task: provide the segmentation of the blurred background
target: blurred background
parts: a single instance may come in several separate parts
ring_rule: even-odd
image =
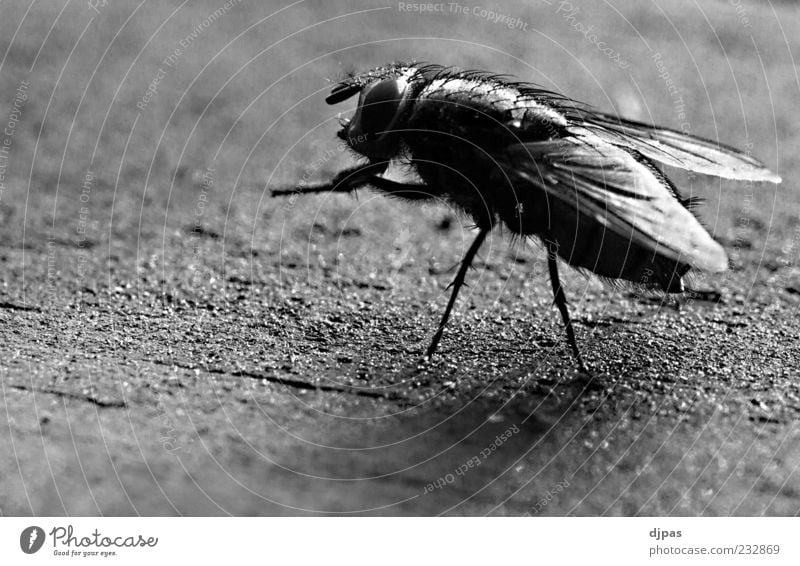
[[[0,365],[8,421],[0,423],[0,473],[0,513],[11,514],[499,513],[504,514],[784,514],[797,512],[799,384],[796,371],[800,232],[797,111],[800,10],[792,1],[513,1],[493,5],[350,2],[149,1],[0,2],[0,254],[4,355]],[[354,160],[335,138],[338,113],[353,110],[354,100],[332,108],[323,103],[332,83],[345,74],[394,61],[424,61],[512,75],[628,118],[653,122],[748,150],[784,178],[782,186],[756,185],[674,174],[685,195],[705,198],[699,215],[731,256],[733,270],[711,278],[698,273],[694,287],[713,291],[717,299],[666,312],[660,298],[632,296],[570,271],[564,274],[585,349],[600,377],[588,385],[575,376],[536,246],[512,245],[495,233],[443,345],[442,360],[424,370],[413,369],[446,301],[445,285],[471,237],[464,219],[443,207],[416,208],[372,195],[311,197],[296,201],[270,199],[268,189],[327,179]],[[512,424],[524,431],[464,479],[426,489],[474,457]]]

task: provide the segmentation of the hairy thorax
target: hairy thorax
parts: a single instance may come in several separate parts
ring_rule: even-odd
[[[502,83],[461,79],[437,79],[418,94],[409,112],[403,137],[409,152],[409,159],[427,185],[437,188],[441,195],[470,213],[478,225],[493,225],[498,218],[510,219],[520,211],[517,205],[521,196],[504,176],[496,157],[509,146],[530,141],[547,140],[562,134],[567,123],[560,113],[535,102],[530,96]],[[534,233],[539,220],[532,215],[524,223],[526,233]],[[542,195],[528,195],[529,209],[533,213],[537,208],[531,199],[537,200]]]

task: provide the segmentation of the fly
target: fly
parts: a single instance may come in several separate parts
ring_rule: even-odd
[[[478,233],[459,266],[444,314],[425,355],[434,355],[469,268],[489,232],[500,223],[519,236],[539,238],[545,245],[554,300],[563,320],[569,344],[581,369],[587,371],[578,347],[558,271],[557,257],[573,267],[642,287],[675,294],[684,291],[682,279],[692,267],[718,273],[728,268],[726,251],[705,230],[692,212],[694,200],[684,198],[657,165],[667,165],[703,174],[736,180],[780,182],[781,178],[744,152],[695,136],[606,114],[559,94],[486,72],[460,71],[436,65],[395,63],[346,78],[335,86],[325,102],[335,105],[359,94],[358,105],[352,120],[341,119],[338,135],[363,162],[341,172],[328,183],[273,191],[273,195],[325,192],[351,192],[369,186],[388,195],[414,201],[445,199],[473,218]],[[415,173],[417,183],[396,182],[388,174],[398,163]]]

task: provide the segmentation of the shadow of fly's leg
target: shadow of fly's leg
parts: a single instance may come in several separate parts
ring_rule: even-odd
[[[482,227],[473,243],[471,245],[462,261],[457,274],[451,285],[453,289],[448,303],[438,328],[426,352],[425,357],[430,358],[435,352],[456,301],[458,293],[464,282],[467,272],[479,249],[491,229]]]
[[[554,296],[554,301],[562,317],[566,330],[568,342],[571,347],[579,365],[580,370],[590,375],[590,373],[582,358],[577,344],[573,327],[568,310],[566,297],[561,284],[558,272],[556,255],[557,249],[557,244],[551,241],[546,242],[547,248],[549,272]]]

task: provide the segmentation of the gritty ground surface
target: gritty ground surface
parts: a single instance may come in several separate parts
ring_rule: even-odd
[[[559,48],[541,34],[508,30],[479,18],[447,20],[398,13],[396,9],[335,20],[244,65],[269,45],[300,28],[367,6],[291,9],[226,49],[226,44],[279,5],[253,15],[240,5],[216,23],[171,68],[159,63],[206,15],[219,7],[211,2],[166,20],[178,4],[135,14],[136,4],[107,9],[92,23],[85,7],[31,11],[12,43],[26,7],[0,6],[2,102],[10,112],[20,80],[31,83],[15,135],[0,206],[1,321],[0,513],[4,515],[267,514],[796,515],[800,510],[800,382],[798,374],[800,203],[797,127],[786,117],[799,88],[791,59],[800,27],[795,7],[748,5],[749,29],[727,2],[713,14],[688,13],[677,3],[646,6],[631,2],[601,13],[587,5],[575,17],[614,40],[631,67],[621,70],[548,4],[507,8],[560,41]],[[688,107],[693,131],[752,148],[785,178],[780,188],[675,176],[682,186],[707,199],[702,217],[731,255],[733,269],[722,275],[697,277],[691,285],[706,292],[674,302],[607,286],[562,268],[582,349],[595,377],[577,373],[551,300],[543,252],[534,244],[511,243],[498,231],[483,247],[436,359],[418,363],[446,302],[451,272],[473,237],[465,219],[444,207],[412,207],[363,192],[356,198],[320,195],[295,201],[269,199],[264,184],[292,183],[306,173],[324,179],[350,161],[334,142],[335,120],[323,103],[326,76],[336,75],[339,60],[361,67],[411,57],[511,72],[630,115],[676,126],[675,100],[642,40],[659,52]],[[161,65],[168,71],[143,111],[136,108]],[[494,46],[539,65],[529,69],[485,46]],[[457,55],[442,36],[477,42]],[[379,43],[336,55],[334,51],[362,41]],[[163,20],[166,27],[141,49]]]

